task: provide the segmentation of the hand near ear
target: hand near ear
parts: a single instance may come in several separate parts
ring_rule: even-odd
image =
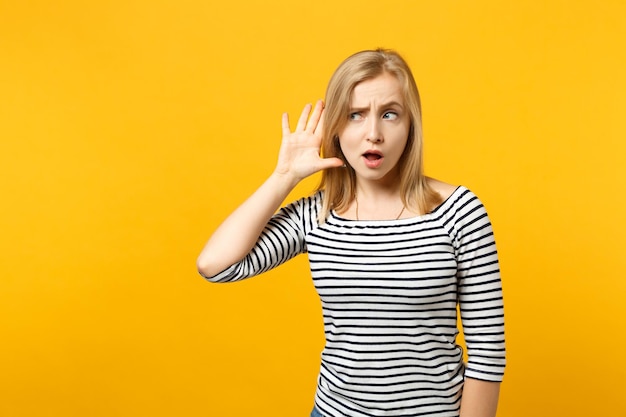
[[[323,103],[320,99],[313,108],[309,103],[304,108],[297,123],[295,131],[291,131],[287,113],[283,114],[282,121],[282,130],[283,136],[275,173],[281,175],[287,176],[295,183],[321,170],[331,168],[343,166],[343,161],[338,158],[320,158],[320,151],[322,136],[323,117],[324,107]]]

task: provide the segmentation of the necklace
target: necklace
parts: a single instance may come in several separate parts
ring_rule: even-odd
[[[355,202],[356,206],[355,208],[356,212],[356,219],[358,222],[359,218],[359,210],[358,199],[355,198]],[[405,206],[403,205],[402,209],[395,219],[396,220],[398,220],[403,213],[405,209]]]

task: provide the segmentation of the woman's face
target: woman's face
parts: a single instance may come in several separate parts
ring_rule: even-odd
[[[355,86],[350,99],[350,109],[347,123],[339,135],[339,144],[348,164],[355,170],[358,181],[369,181],[392,184],[399,179],[398,162],[403,153],[407,142],[411,124],[409,112],[406,106],[400,81],[394,76],[386,72],[374,78],[364,81]]]

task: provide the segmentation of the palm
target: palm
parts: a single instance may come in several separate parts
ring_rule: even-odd
[[[316,104],[311,114],[311,105],[307,105],[302,112],[297,124],[295,131],[291,133],[287,114],[283,115],[282,125],[283,131],[283,137],[278,160],[276,171],[282,174],[287,174],[294,177],[298,181],[314,173],[324,169],[341,166],[343,162],[337,158],[320,158],[320,149],[322,136],[323,112],[323,105],[321,101]]]

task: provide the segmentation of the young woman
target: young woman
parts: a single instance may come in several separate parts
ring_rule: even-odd
[[[404,59],[391,50],[357,52],[342,63],[330,79],[325,103],[305,106],[293,133],[286,114],[282,118],[283,138],[276,169],[260,188],[227,218],[213,234],[197,260],[199,272],[211,282],[232,282],[262,273],[302,253],[308,253],[314,284],[322,302],[326,342],[322,356],[313,416],[336,417],[415,416],[494,417],[505,364],[503,307],[498,261],[492,228],[483,205],[470,190],[425,177],[422,170],[422,145],[420,100],[414,78]],[[284,199],[301,179],[323,170],[319,190],[278,210]],[[457,304],[460,308],[468,356],[467,365],[463,361],[463,350],[457,343]]]

